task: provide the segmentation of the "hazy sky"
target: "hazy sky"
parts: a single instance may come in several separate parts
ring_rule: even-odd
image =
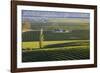
[[[88,19],[89,21],[90,14],[88,13],[83,13],[69,12],[62,12],[48,11],[42,11],[28,10],[22,10],[22,20],[25,21],[25,20],[39,22],[37,21],[44,22],[49,19],[50,19],[54,18],[52,19],[57,18],[75,18],[84,19]]]

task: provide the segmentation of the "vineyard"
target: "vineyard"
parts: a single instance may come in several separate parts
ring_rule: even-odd
[[[85,40],[89,39],[89,30],[74,30],[68,33],[56,33],[52,31],[44,31],[43,33],[44,37],[44,41],[52,41],[65,40]],[[28,42],[33,41],[39,41],[39,39],[40,31],[27,31],[29,32],[24,32],[22,35],[22,39],[23,37],[22,41],[25,42],[26,42],[30,41]]]
[[[77,31],[73,31],[69,33],[55,33],[51,31],[44,31],[44,39],[42,45],[44,46],[41,48],[39,48],[39,31],[34,31],[24,32],[23,35],[23,41],[22,46],[23,50],[22,57],[23,55],[22,59],[22,62],[28,62],[43,61],[54,61],[59,60],[57,61],[64,60],[76,60],[85,59],[89,59],[89,38],[88,34],[87,36],[83,34],[87,34],[90,32],[86,30],[75,30]],[[74,37],[74,38],[71,37],[75,36]],[[77,34],[78,33],[80,34]]]
[[[73,46],[69,46],[67,45],[68,43],[65,45],[66,44],[63,45],[62,43],[63,47],[61,46],[57,46],[57,43],[54,47],[54,44],[52,47],[52,45],[44,47],[45,48],[39,49],[25,50],[25,48],[22,54],[23,58],[22,59],[23,62],[28,62],[43,61],[54,61],[59,60],[57,61],[64,60],[78,60],[82,59],[80,60],[85,59],[89,59],[89,49],[88,42],[84,41],[85,42],[81,42],[80,46],[78,42],[76,45],[72,45],[73,44],[77,42],[72,43],[74,42],[71,42],[69,43]]]

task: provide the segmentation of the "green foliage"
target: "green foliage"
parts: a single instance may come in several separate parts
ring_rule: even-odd
[[[39,45],[41,49],[43,46],[44,35],[43,34],[43,29],[41,27],[40,34],[40,36]]]

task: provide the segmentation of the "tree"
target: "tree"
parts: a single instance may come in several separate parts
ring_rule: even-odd
[[[22,24],[22,29],[23,33],[25,31],[27,31],[31,29],[31,25],[28,21],[24,21]]]
[[[43,39],[44,41],[43,29],[41,27],[40,32],[40,37],[39,44],[40,48],[43,48]]]

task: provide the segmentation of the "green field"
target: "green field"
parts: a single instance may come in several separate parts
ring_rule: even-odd
[[[64,60],[76,60],[85,59],[89,59],[89,41],[87,40],[70,40],[72,41],[68,40],[70,41],[44,41],[43,44],[43,48],[39,48],[39,42],[24,42],[22,43],[23,47],[23,51],[22,55],[23,55],[22,61],[24,62],[28,62],[43,61],[49,61]]]
[[[90,56],[89,39],[89,30],[85,28],[82,28],[82,25],[81,28],[83,29],[78,29],[80,26],[78,28],[77,25],[74,26],[76,26],[75,28],[71,27],[73,28],[70,27],[70,29],[74,29],[73,30],[67,33],[68,32],[55,32],[55,30],[44,30],[43,33],[42,48],[40,48],[40,31],[31,31],[23,32],[22,35],[22,62],[30,62],[51,61],[69,60],[81,60],[88,59],[90,58],[89,54]]]
[[[50,51],[51,48],[47,48],[43,50],[37,50],[31,51],[23,52],[22,57],[23,55],[22,62],[31,62],[46,61],[54,61],[58,60],[56,61],[65,60],[76,60],[89,59],[89,47],[69,47],[71,48],[64,47],[66,48],[62,48],[58,49],[59,48],[55,49],[57,48],[52,48],[52,51],[51,49]]]
[[[67,44],[70,43],[69,46],[72,44],[74,44],[74,46],[84,46],[88,46],[88,42],[90,41],[86,40],[68,40],[66,41],[43,41],[42,45],[45,47],[46,46],[51,45],[62,44],[66,43],[65,47],[69,45]],[[30,49],[28,48],[33,49],[39,49],[39,41],[35,41],[33,42],[23,42],[22,45],[23,49]],[[75,45],[75,44],[76,44],[77,45]],[[59,46],[58,45],[58,47],[59,47]]]
[[[69,40],[88,40],[89,38],[89,30],[72,30],[71,32],[67,33],[57,33],[50,31],[43,31],[44,39],[44,41],[56,41]],[[33,41],[39,41],[39,39],[40,31],[30,31],[22,33],[22,39],[23,37],[22,41],[25,42],[27,42],[30,41],[28,42]]]

